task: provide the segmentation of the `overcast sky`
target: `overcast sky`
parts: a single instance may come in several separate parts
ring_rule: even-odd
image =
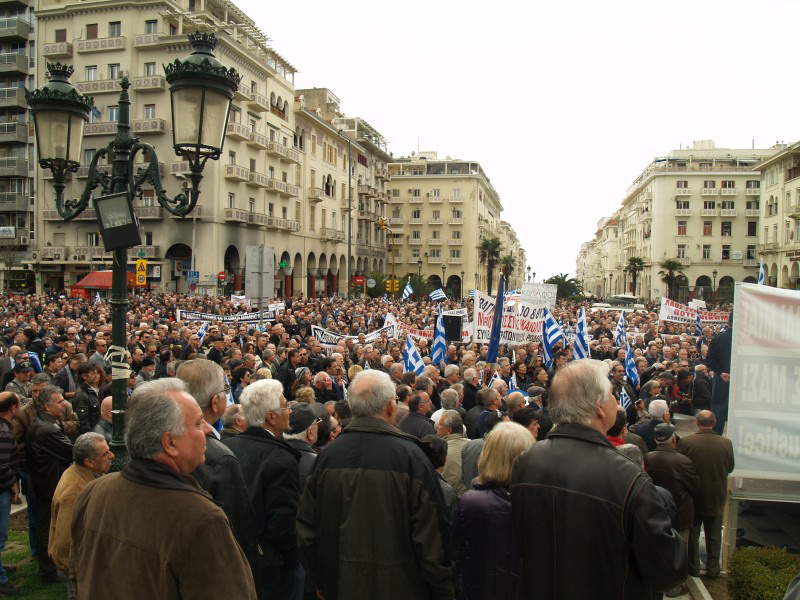
[[[618,208],[626,189],[652,158],[701,139],[714,139],[718,146],[733,148],[770,147],[777,141],[796,142],[800,133],[795,52],[800,3],[792,0],[737,1],[612,1],[491,2],[439,0],[386,5],[364,0],[286,2],[279,6],[259,0],[234,0],[270,39],[273,47],[297,68],[296,87],[328,87],[341,99],[343,112],[366,119],[385,136],[395,157],[421,149],[480,162],[499,193],[504,207],[503,218],[511,223],[519,235],[537,279],[561,272],[573,273],[580,244],[593,236],[598,220]]]

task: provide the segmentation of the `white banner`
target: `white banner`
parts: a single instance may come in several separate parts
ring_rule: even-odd
[[[695,323],[698,310],[666,298],[662,296],[659,316],[659,320],[686,323]],[[727,324],[729,317],[729,313],[700,310],[700,316],[701,322],[705,325],[722,325]]]
[[[352,339],[359,344],[359,336],[350,336],[344,335],[313,325],[312,324],[311,328],[312,336],[325,347],[335,347],[340,340]],[[386,334],[390,338],[395,337],[396,333],[396,324],[393,323],[375,331],[365,334],[365,343],[369,344],[380,338],[382,334]]]
[[[250,300],[247,296],[243,295],[240,296],[236,295],[231,295],[231,303],[234,307],[242,305],[250,308]]]
[[[501,341],[513,345],[519,345],[531,342],[537,343],[541,341],[541,337],[543,317],[543,308],[524,301],[512,305],[504,304],[501,328]],[[477,343],[489,343],[496,299],[476,290],[473,323],[473,340]]]
[[[727,433],[733,444],[736,466],[734,475],[740,477],[800,481],[800,389],[800,292],[750,284],[736,283],[734,296],[736,312],[733,328],[729,406],[729,419]]]
[[[522,287],[520,300],[529,304],[536,308],[547,308],[552,311],[555,307],[557,295],[557,286],[552,284],[525,282]]]
[[[237,313],[226,315],[221,315],[196,311],[189,311],[178,309],[177,311],[176,320],[197,321],[203,321],[227,323],[257,323],[260,321],[274,321],[276,317],[276,311],[270,310],[252,313]]]

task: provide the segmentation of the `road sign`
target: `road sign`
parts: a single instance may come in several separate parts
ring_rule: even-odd
[[[147,260],[140,259],[136,261],[134,285],[138,287],[142,287],[146,286],[147,280]]]
[[[283,260],[281,260],[279,264],[280,269],[284,269],[288,267],[289,265],[289,263],[287,261]]]
[[[364,284],[365,279],[363,276],[357,275],[353,277],[353,285],[360,286]]]
[[[368,288],[373,288],[375,287],[376,283],[375,279],[371,278],[369,278],[368,280],[367,278],[366,284]]]
[[[218,274],[218,280],[224,282],[227,276],[226,272],[224,271],[220,271]]]
[[[188,283],[195,284],[199,282],[199,271],[184,271],[184,274]]]

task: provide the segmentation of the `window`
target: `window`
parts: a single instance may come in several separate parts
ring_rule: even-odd
[[[399,197],[400,197],[400,190],[398,189],[392,189],[391,192],[391,196],[396,198]]]
[[[760,201],[758,200],[751,200],[746,203],[746,209],[749,210],[759,210],[760,206]]]
[[[450,252],[450,258],[456,258],[456,259],[461,257],[461,250],[459,249],[451,249]]]
[[[116,80],[121,77],[120,68],[120,64],[109,64],[108,66],[109,80]]]
[[[749,237],[753,237],[757,235],[757,222],[755,221],[748,221],[747,224],[747,236]]]
[[[145,29],[144,34],[150,34],[157,33],[158,24],[158,20],[152,19],[154,20],[145,20]]]
[[[438,230],[433,230],[432,233],[432,239],[440,239],[440,231]]]
[[[148,104],[144,106],[143,118],[148,119],[156,119],[156,104]]]
[[[87,233],[87,246],[98,246],[99,244],[99,234],[95,232],[96,233]]]
[[[83,162],[84,165],[90,165],[96,154],[96,149],[84,149]]]
[[[756,258],[756,245],[747,245],[746,250],[746,254],[745,258],[748,260],[755,260]]]
[[[452,232],[451,239],[461,239],[461,232],[457,230]]]
[[[735,181],[733,180],[723,180],[721,183],[721,188],[724,189],[734,189],[735,187]]]
[[[435,219],[439,219],[441,218],[441,214],[440,210],[436,210],[432,211],[432,218]]]
[[[434,249],[430,250],[430,257],[433,258],[439,258],[441,257],[441,253],[440,249]]]
[[[65,29],[59,29],[54,31],[55,37],[55,42],[66,42],[67,40],[67,30]]]
[[[421,211],[420,209],[416,209],[412,211],[412,215],[410,216],[414,219],[420,219],[421,217]]]
[[[721,235],[724,237],[730,237],[732,234],[732,221],[723,221],[721,224]]]
[[[231,208],[231,209],[235,208],[235,203],[236,205],[235,198],[235,193],[228,193],[228,204],[227,208]]]
[[[412,239],[421,239],[421,232],[418,230],[414,230],[416,231],[412,231]]]
[[[419,189],[409,189],[409,195],[413,197],[420,197],[421,195],[421,190]]]
[[[311,230],[315,230],[316,215],[316,211],[314,207],[312,206],[310,207],[309,208],[309,229]]]
[[[98,38],[98,26],[95,22],[95,24],[86,24],[86,39],[89,40]]]
[[[703,205],[704,210],[712,210],[716,208],[716,202],[713,200],[705,200],[704,203],[704,207]]]
[[[174,24],[170,24],[169,27],[169,35],[177,35],[177,28]]]
[[[678,244],[677,247],[677,258],[680,259],[686,258],[686,245],[684,244]]]
[[[711,258],[711,246],[709,245],[703,245],[702,250],[702,256],[703,260],[710,260]]]
[[[764,226],[763,231],[764,235],[763,242],[766,243],[769,241],[769,237],[768,232],[769,231],[768,226]]]
[[[690,209],[690,205],[689,201],[685,200],[678,200],[680,201],[676,201],[676,209],[682,210],[686,210]]]
[[[735,202],[733,201],[722,201],[721,206],[722,210],[731,210],[735,209]]]
[[[460,196],[460,189],[456,188],[457,189],[453,189],[453,197],[455,198],[459,198]]]
[[[452,212],[452,218],[455,219],[461,219],[462,217],[462,212],[461,210],[453,209]]]
[[[157,75],[157,68],[155,62],[149,62],[144,64],[144,76],[153,76]]]
[[[97,79],[98,71],[97,66],[86,66],[85,69],[85,81],[96,81]]]
[[[773,240],[774,242],[778,242],[778,226],[779,225],[775,224],[773,226]]]
[[[156,205],[155,195],[155,191],[152,189],[144,189],[141,202],[141,205],[145,207],[151,207]]]
[[[268,215],[270,216],[274,216],[274,203],[270,202],[268,205]]]
[[[236,153],[233,151],[229,151],[228,156],[228,164],[233,165],[237,164],[236,163]]]
[[[677,222],[677,235],[680,236],[686,236],[687,234],[687,221],[683,220],[681,220]]]
[[[118,121],[119,119],[119,107],[117,106],[111,106],[109,107],[108,108],[108,121]]]
[[[704,186],[703,184],[704,189],[712,189],[716,187],[716,183],[715,180],[704,180]]]
[[[688,184],[688,180],[678,180],[680,181],[676,181],[676,187],[682,189],[686,189],[689,187]]]
[[[146,231],[145,234],[145,245],[149,246],[153,245],[153,233],[150,231]]]
[[[700,163],[700,170],[705,171],[710,171],[712,167],[712,163],[706,162],[702,162],[704,163]]]
[[[438,189],[433,189],[431,192],[431,196],[435,197],[439,197],[440,195],[440,190]]]
[[[730,260],[730,250],[731,246],[729,245],[723,245],[722,248],[721,260]]]
[[[746,188],[749,189],[759,189],[760,187],[760,181],[758,180],[748,180],[746,183]]]
[[[412,258],[420,258],[420,250],[421,249],[416,248],[412,249]]]
[[[121,37],[121,22],[109,22],[109,32],[108,37]]]

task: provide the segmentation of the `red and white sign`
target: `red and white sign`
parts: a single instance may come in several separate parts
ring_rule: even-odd
[[[220,271],[218,274],[218,280],[221,281],[225,281],[227,277],[227,275],[225,271]]]
[[[696,321],[698,310],[666,298],[662,297],[659,320],[686,323],[693,323]],[[705,325],[723,325],[728,323],[729,313],[699,310],[701,323]]]
[[[362,286],[364,284],[365,280],[364,276],[357,275],[353,277],[353,284],[358,286]]]

